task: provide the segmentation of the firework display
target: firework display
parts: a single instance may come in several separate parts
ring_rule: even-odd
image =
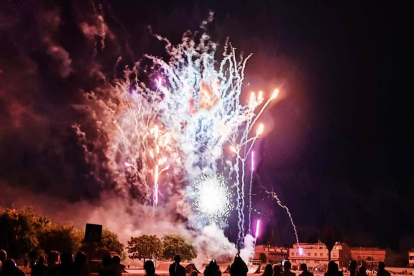
[[[143,72],[138,62],[134,68],[125,71],[125,79],[116,81],[109,96],[102,97],[95,93],[91,95],[93,109],[98,109],[102,112],[96,116],[100,135],[104,135],[105,141],[109,145],[104,153],[108,161],[107,168],[111,172],[111,176],[126,194],[134,188],[140,196],[143,204],[151,204],[156,208],[167,200],[169,191],[189,187],[186,191],[187,202],[198,218],[206,224],[213,223],[224,225],[231,210],[236,208],[238,223],[238,242],[242,244],[245,236],[245,193],[248,193],[249,225],[251,218],[251,197],[254,166],[254,154],[252,150],[258,138],[263,135],[265,127],[260,121],[260,117],[272,101],[278,96],[279,90],[275,89],[266,99],[265,92],[252,92],[246,104],[242,104],[241,97],[246,63],[250,56],[243,58],[227,43],[223,45],[223,57],[219,63],[215,58],[218,45],[210,40],[208,35],[202,34],[196,43],[193,34],[186,32],[180,45],[173,46],[166,38],[155,36],[166,44],[165,50],[169,57],[168,62],[163,58],[147,55],[146,60],[151,63],[151,70]],[[138,77],[144,73],[149,83],[142,82]],[[245,161],[251,154],[251,165],[246,167]],[[250,184],[246,192],[245,182],[250,176]],[[250,175],[244,171],[250,169]]]

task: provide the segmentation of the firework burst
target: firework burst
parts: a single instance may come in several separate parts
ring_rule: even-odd
[[[225,222],[229,214],[233,207],[231,200],[232,194],[226,179],[221,175],[215,175],[211,176],[203,175],[192,184],[192,190],[190,194],[194,199],[193,207],[198,214],[209,222],[214,222],[220,225]]]

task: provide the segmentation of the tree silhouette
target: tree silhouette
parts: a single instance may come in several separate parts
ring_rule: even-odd
[[[191,260],[197,257],[196,251],[189,241],[186,241],[182,236],[178,235],[164,235],[162,239],[163,243],[163,258],[169,260],[173,259],[176,254],[180,255],[182,260]]]
[[[130,253],[129,257],[132,259],[142,259],[143,257],[145,263],[145,260],[153,257],[157,258],[162,255],[163,250],[163,246],[161,240],[157,236],[153,235],[143,235],[139,237],[131,237],[131,241],[128,241],[128,253]]]

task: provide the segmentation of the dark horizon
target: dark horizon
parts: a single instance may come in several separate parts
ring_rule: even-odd
[[[269,0],[243,1],[206,0],[194,2],[189,0],[156,2],[118,1],[93,1],[97,10],[101,3],[105,21],[109,28],[107,40],[101,41],[96,35],[85,39],[79,28],[81,21],[97,24],[90,3],[75,1],[42,2],[19,0],[0,3],[0,133],[0,186],[9,190],[34,192],[74,204],[82,200],[97,201],[104,190],[111,186],[110,180],[105,188],[98,182],[86,176],[91,172],[71,126],[85,119],[74,111],[72,106],[81,103],[85,92],[96,89],[101,84],[90,78],[90,71],[100,70],[109,78],[113,76],[118,57],[123,56],[117,70],[138,60],[146,53],[162,55],[163,46],[153,41],[147,27],[177,43],[186,30],[197,30],[210,11],[214,11],[214,22],[207,28],[213,39],[222,46],[227,36],[237,49],[253,55],[246,68],[246,81],[254,90],[263,87],[267,93],[275,86],[281,87],[283,98],[268,112],[274,126],[260,144],[261,161],[254,181],[253,220],[264,214],[264,231],[259,240],[273,242],[281,245],[294,243],[293,230],[286,212],[270,199],[264,188],[275,191],[290,210],[297,227],[300,242],[318,239],[327,223],[341,231],[342,240],[350,245],[375,246],[404,251],[414,246],[414,195],[409,187],[413,182],[411,109],[408,63],[410,26],[408,1],[393,3],[343,3],[326,1],[277,3]],[[236,224],[232,216],[226,235],[234,240]],[[0,206],[14,200],[0,197]],[[95,44],[106,46],[94,54]]]

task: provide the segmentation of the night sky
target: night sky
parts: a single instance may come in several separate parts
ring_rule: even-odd
[[[98,200],[101,191],[108,188],[88,177],[89,168],[71,125],[89,120],[73,109],[73,105],[84,103],[84,93],[96,89],[101,85],[95,76],[100,72],[109,78],[118,72],[114,69],[118,57],[122,56],[118,69],[132,64],[146,53],[161,55],[163,47],[150,34],[147,26],[151,25],[153,31],[178,42],[186,29],[196,30],[212,10],[215,19],[208,29],[214,40],[222,44],[228,36],[237,49],[254,54],[246,68],[246,81],[252,88],[263,87],[268,91],[275,86],[281,87],[283,97],[270,111],[274,128],[260,144],[261,161],[255,181],[254,208],[271,220],[264,219],[266,230],[261,241],[288,245],[295,241],[287,214],[264,191],[273,189],[290,209],[299,231],[299,238],[304,242],[317,240],[326,224],[334,225],[342,234],[342,240],[352,245],[389,247],[403,250],[414,246],[414,194],[410,189],[413,182],[412,99],[409,78],[409,39],[411,32],[409,1],[396,1],[382,4],[378,1],[219,1],[16,1],[0,2],[0,189],[10,191],[34,191],[75,204],[79,200]],[[14,203],[0,194],[0,205]],[[97,14],[101,14],[108,29],[102,28]],[[103,30],[106,39],[101,39]]]

